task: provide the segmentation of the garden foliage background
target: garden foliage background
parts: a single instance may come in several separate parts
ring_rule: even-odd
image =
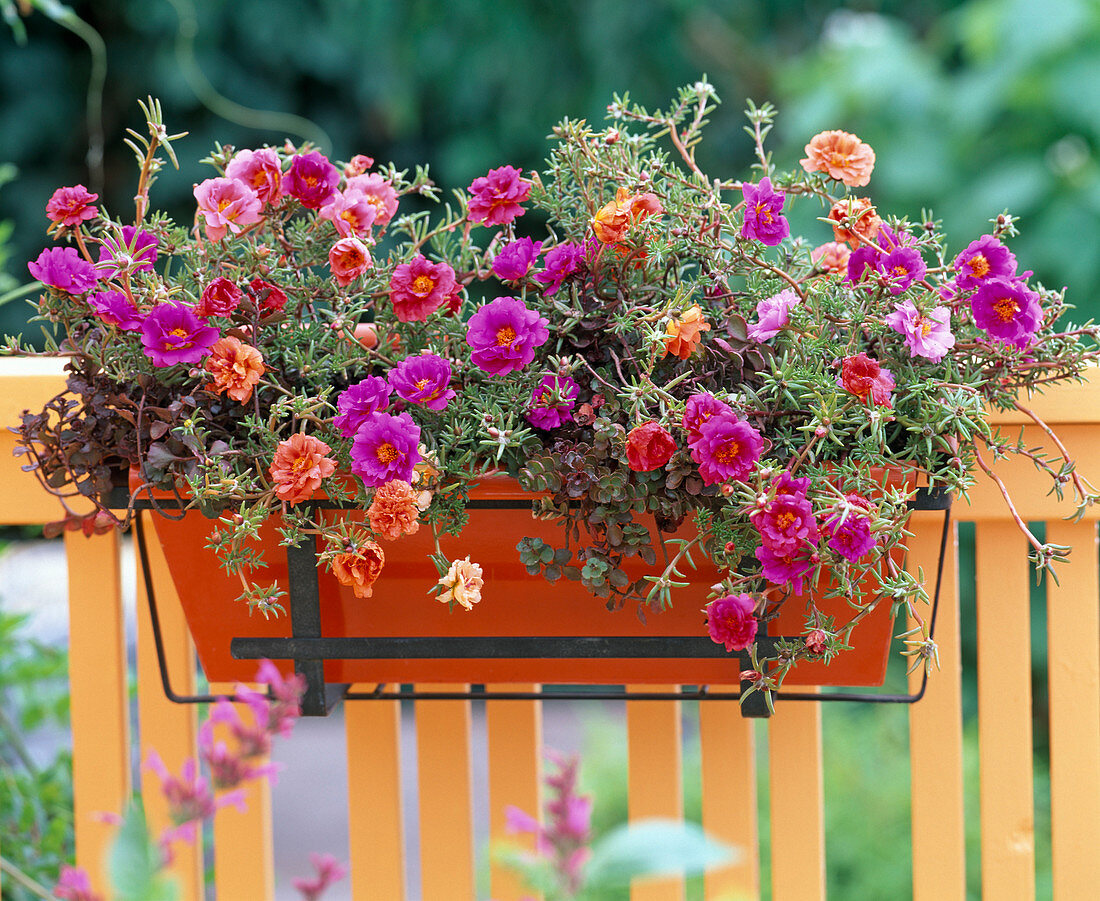
[[[725,176],[744,174],[751,160],[751,145],[742,132],[744,98],[774,102],[781,111],[771,144],[780,167],[795,166],[810,135],[831,127],[855,132],[876,149],[878,163],[868,192],[880,208],[916,217],[932,208],[962,248],[1007,207],[1020,218],[1021,236],[1012,243],[1019,261],[1050,287],[1066,285],[1083,318],[1100,315],[1100,5],[1090,0],[920,0],[838,3],[809,0],[632,0],[232,0],[100,0],[63,6],[54,0],[0,0],[7,26],[0,26],[0,298],[30,280],[25,265],[44,246],[44,204],[56,186],[81,182],[100,194],[111,212],[123,216],[132,204],[133,160],[120,138],[141,121],[135,99],[150,94],[162,100],[168,128],[191,133],[176,145],[183,171],[163,173],[152,199],[184,221],[193,214],[192,185],[211,173],[197,162],[218,141],[240,147],[308,138],[339,159],[361,152],[408,167],[426,161],[444,189],[463,188],[489,168],[508,163],[528,170],[542,164],[549,128],[566,115],[600,122],[613,92],[625,91],[648,107],[665,104],[679,86],[707,75],[723,99],[699,158],[704,171]],[[829,848],[830,888],[849,898],[893,896],[881,879],[848,881],[844,873],[868,871],[850,859],[850,848],[877,848],[874,859],[904,867],[905,845],[886,853],[878,826],[862,845],[851,833],[866,805],[839,803],[849,841]],[[0,306],[0,332],[23,331],[29,307],[17,301]],[[1044,687],[1036,686],[1036,735],[1040,757],[1045,743]],[[843,728],[826,734],[862,760]],[[830,777],[848,793],[853,774],[846,768]],[[1035,653],[1043,655],[1042,629],[1035,629]],[[829,240],[824,224],[808,231]]]

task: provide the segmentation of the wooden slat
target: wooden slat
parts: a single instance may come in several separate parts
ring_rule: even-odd
[[[731,866],[711,871],[705,875],[705,892],[708,899],[728,897],[758,898],[760,894],[759,855],[754,720],[741,716],[738,701],[725,702],[708,701],[699,704],[702,795],[702,825],[709,834],[733,846],[739,853],[738,862]],[[737,687],[722,688],[713,686],[710,693],[735,692]]]
[[[1034,897],[1034,833],[1030,664],[1030,625],[1026,542],[1013,522],[981,523],[976,528],[979,729],[981,788],[980,793],[983,897],[989,899],[1026,899]]]
[[[468,701],[442,700],[416,702],[420,840],[421,885],[423,901],[473,901],[475,896],[470,743],[471,734],[470,705]],[[463,691],[468,686],[452,684],[424,684],[419,687],[424,691]]]
[[[1100,891],[1100,855],[1096,852],[1100,833],[1100,593],[1097,582],[1098,563],[1096,525],[1091,523],[1052,522],[1047,525],[1047,542],[1073,546],[1069,565],[1058,567],[1059,585],[1048,579],[1048,654],[1050,710],[1052,860],[1054,899],[1060,901],[1089,897]]]
[[[125,630],[121,594],[118,532],[87,538],[81,532],[65,534],[69,589],[69,666],[73,752],[74,821],[77,865],[88,871],[94,889],[105,894],[108,885],[104,868],[105,854],[116,830],[96,816],[101,813],[122,814],[130,796],[130,738]]]
[[[214,885],[216,898],[253,898],[259,901],[272,898],[274,894],[270,781],[266,778],[251,781],[246,787],[246,809],[242,812],[234,806],[223,807],[216,813],[213,824],[214,852]],[[219,724],[214,727],[214,740],[226,742],[231,751],[234,747],[234,740],[227,726]],[[212,683],[210,689],[211,693],[231,696],[235,690],[234,683]],[[251,710],[246,704],[234,704],[246,725],[255,721]],[[270,762],[265,758],[253,761],[258,767]]]
[[[178,775],[185,760],[196,756],[196,709],[194,705],[178,705],[167,700],[162,688],[139,558],[137,564],[137,674],[143,798],[150,828],[157,835],[171,824],[158,777],[144,766],[149,749],[156,749],[170,773]],[[174,586],[148,514],[140,514],[146,518],[145,532],[148,542],[149,559],[167,660],[174,690],[180,694],[194,693],[195,680],[193,647]],[[193,846],[177,841],[171,871],[180,882],[180,901],[200,901],[203,897],[201,842]]]
[[[406,897],[405,870],[404,823],[401,786],[401,710],[399,701],[346,702],[344,709],[347,748],[350,873],[352,896],[359,901],[401,901]],[[353,691],[370,691],[375,685],[353,685]]]
[[[628,751],[628,779],[629,789],[628,814],[630,821],[656,817],[680,820],[683,816],[681,705],[679,701],[626,701]],[[631,901],[680,901],[684,896],[684,881],[680,876],[633,882]],[[678,685],[638,686],[630,690],[645,691],[677,691]]]
[[[952,524],[946,549],[934,639],[938,645],[940,667],[931,672],[924,698],[909,708],[911,770],[913,890],[914,901],[949,901],[966,897],[965,839],[963,787],[960,618],[957,567],[957,530]],[[930,618],[942,530],[942,513],[914,513],[907,565],[910,572],[924,571],[930,604],[921,611],[927,623]],[[910,692],[919,691],[923,671],[919,668],[908,676]]]
[[[813,702],[778,702],[775,716],[769,720],[769,777],[771,800],[771,824],[772,898],[776,901],[812,901],[826,897],[822,757],[821,705]]]
[[[510,804],[541,820],[542,736],[541,701],[488,701],[486,705],[486,720],[489,766],[489,805],[490,843],[504,842],[534,850],[534,836],[507,835],[504,811]],[[492,866],[490,876],[491,897],[496,901],[515,901],[532,895],[514,873],[498,866]],[[491,684],[486,686],[488,691],[509,691],[532,692],[538,689],[534,684]]]

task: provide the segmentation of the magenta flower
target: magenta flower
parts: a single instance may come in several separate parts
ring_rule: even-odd
[[[759,240],[766,245],[775,246],[790,234],[789,222],[781,215],[785,200],[785,194],[773,191],[770,177],[764,177],[757,186],[747,182],[741,186],[745,204],[744,220],[741,231],[742,238]]]
[[[546,430],[557,428],[567,421],[572,421],[574,408],[579,391],[579,386],[570,376],[546,375],[533,391],[528,409],[525,416],[535,427]]]
[[[706,485],[710,485],[730,480],[741,480],[750,473],[761,455],[764,447],[764,440],[758,431],[746,422],[737,419],[731,414],[715,415],[702,425],[698,442],[690,446],[692,459],[699,464],[700,475]]]
[[[434,411],[442,411],[456,394],[449,386],[452,373],[449,363],[443,358],[433,354],[422,354],[405,358],[389,373],[389,383],[399,396],[412,403],[421,404]]]
[[[700,440],[702,426],[714,416],[725,415],[733,416],[732,407],[708,393],[701,393],[691,396],[686,403],[682,421],[682,425],[688,435],[687,444],[691,447]]]
[[[756,307],[756,312],[759,318],[759,322],[750,324],[748,328],[748,336],[758,342],[763,342],[771,339],[789,324],[789,312],[791,308],[800,304],[802,298],[792,289],[788,288],[770,297],[760,301]]]
[[[167,802],[169,816],[175,828],[167,830],[161,835],[161,845],[166,845],[178,839],[193,842],[197,835],[197,827],[205,819],[212,817],[219,808],[234,805],[243,811],[245,807],[245,799],[243,790],[232,791],[215,797],[206,779],[199,774],[197,762],[194,758],[185,759],[179,777],[172,776],[155,750],[149,749],[144,768],[155,773],[161,781],[161,790]]]
[[[1022,282],[1000,278],[991,278],[980,285],[971,299],[971,309],[975,323],[993,338],[1022,350],[1031,342],[1042,321],[1042,311],[1038,294],[1032,291]]]
[[[708,632],[714,643],[723,644],[728,652],[743,650],[751,645],[757,633],[758,624],[754,616],[755,600],[750,594],[736,594],[722,597],[708,604],[706,608]]]
[[[494,377],[520,370],[533,360],[535,348],[549,340],[548,320],[526,306],[521,300],[513,297],[501,297],[478,309],[469,320],[466,341],[472,349],[471,360],[480,368]]]
[[[140,329],[144,318],[140,312],[134,305],[122,292],[111,290],[96,293],[89,296],[89,304],[104,322],[117,327],[125,331],[136,331]]]
[[[122,226],[121,241],[115,233],[105,235],[100,249],[97,268],[103,278],[116,278],[124,272],[131,271],[152,271],[157,258],[157,239],[146,231],[137,229],[133,226]]]
[[[923,357],[937,364],[955,344],[955,338],[950,329],[950,309],[942,306],[935,307],[928,315],[921,314],[910,299],[895,305],[895,311],[884,318],[886,325],[903,336],[911,355]]]
[[[805,496],[808,492],[811,481],[809,477],[803,477],[797,478],[792,476],[789,471],[783,469],[772,485],[777,496],[783,494],[795,494]]]
[[[333,418],[333,426],[345,437],[353,438],[370,415],[383,411],[387,408],[392,390],[390,383],[384,378],[376,376],[369,376],[359,382],[350,386],[341,393],[337,399],[338,415]]]
[[[218,329],[208,325],[196,315],[192,308],[183,304],[170,302],[157,305],[145,318],[141,327],[142,342],[146,354],[157,367],[164,367],[179,364],[194,364],[203,359],[220,337]]]
[[[340,172],[320,151],[311,151],[304,154],[298,154],[293,157],[289,171],[282,178],[282,193],[295,197],[305,208],[318,210],[330,199],[335,192],[340,179]]]
[[[547,296],[551,296],[556,293],[565,279],[576,272],[585,258],[585,251],[582,245],[570,242],[566,242],[556,246],[548,251],[544,258],[544,268],[534,275],[535,280],[546,286],[543,293]]]
[[[763,507],[752,511],[749,518],[760,534],[762,542],[778,554],[794,554],[804,547],[816,545],[821,537],[811,503],[804,494],[783,492],[778,494]]]
[[[34,278],[46,285],[72,295],[83,294],[96,286],[99,277],[95,267],[82,258],[76,249],[69,247],[52,247],[43,250],[35,261],[28,263],[28,269]]]
[[[339,863],[336,858],[328,854],[310,853],[310,861],[316,872],[315,876],[311,878],[292,878],[292,885],[302,896],[303,901],[316,901],[328,887],[346,876],[348,871],[346,865]]]
[[[848,258],[847,269],[845,280],[856,285],[865,279],[871,279],[880,274],[879,264],[883,255],[874,248],[866,244],[862,244],[850,253]]]
[[[525,237],[507,244],[494,259],[492,265],[492,271],[500,279],[506,281],[518,281],[526,276],[537,259],[541,249],[542,242],[534,242],[531,238]]]
[[[963,291],[976,288],[993,278],[1011,279],[1016,275],[1017,263],[1015,256],[993,236],[985,235],[970,243],[956,258],[951,268],[956,271],[955,285]]]
[[[824,521],[824,530],[829,537],[828,546],[837,553],[852,562],[856,562],[873,550],[877,542],[871,530],[871,524],[868,512],[870,505],[866,498],[856,494],[848,494],[847,498],[849,505],[846,515],[838,511]]]
[[[803,594],[805,576],[814,568],[814,555],[809,548],[797,554],[784,554],[776,552],[766,545],[759,545],[755,551],[755,555],[762,565],[762,575],[771,584],[781,586],[790,586],[796,596]]]
[[[281,165],[277,152],[269,147],[258,150],[242,149],[235,154],[228,164],[225,171],[226,177],[239,181],[250,188],[258,197],[262,203],[274,204],[282,197],[282,176]]]
[[[240,746],[232,751],[224,741],[215,740],[213,731],[216,722],[212,714],[200,728],[198,739],[199,756],[208,769],[215,789],[221,791],[236,788],[251,780],[266,777],[275,783],[279,765],[274,763],[257,764],[253,760],[256,755],[246,754]],[[232,706],[225,698],[217,701],[232,710]],[[270,750],[270,736],[266,744]],[[241,718],[233,711],[239,723]]]
[[[918,250],[909,246],[900,246],[889,252],[881,262],[881,267],[890,293],[895,296],[906,290],[915,282],[923,278],[926,271],[926,266]]]
[[[71,187],[61,187],[55,190],[46,205],[46,214],[51,221],[68,228],[78,227],[85,221],[95,218],[98,214],[97,208],[92,205],[98,198],[98,194],[89,192],[82,183]]]
[[[421,432],[407,412],[395,415],[379,412],[368,415],[355,437],[351,448],[352,472],[361,478],[367,487],[378,487],[392,480],[410,481],[414,467],[421,459],[417,446]]]
[[[522,170],[506,165],[489,171],[486,176],[476,178],[469,187],[468,218],[472,222],[490,226],[507,224],[524,213],[521,204],[529,198],[531,183],[522,177]]]
[[[236,697],[249,704],[258,722],[262,722],[266,728],[274,734],[289,737],[300,712],[300,700],[306,689],[306,678],[297,672],[285,677],[272,661],[265,659],[260,662],[255,681],[268,687],[269,697],[264,696],[242,684],[237,684],[235,688]]]
[[[89,875],[84,869],[71,867],[67,864],[62,864],[60,869],[59,878],[53,890],[53,896],[62,901],[103,901],[102,896],[94,892],[92,888]]]
[[[426,321],[429,315],[441,306],[455,291],[457,284],[454,271],[446,262],[432,263],[419,254],[408,263],[400,264],[394,268],[389,285],[391,302],[398,320],[402,322]]]
[[[247,226],[258,222],[263,218],[261,214],[262,204],[256,193],[244,183],[228,178],[212,178],[195,185],[193,191],[198,207],[198,213],[204,221],[206,235],[209,240],[216,241],[223,239],[227,233],[238,234]]]

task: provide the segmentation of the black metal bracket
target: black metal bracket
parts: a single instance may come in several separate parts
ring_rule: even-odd
[[[289,572],[291,637],[232,637],[230,654],[239,659],[292,659],[307,685],[300,707],[304,716],[326,716],[342,700],[739,700],[745,717],[764,718],[771,716],[767,695],[743,680],[737,692],[710,692],[708,685],[672,692],[626,692],[624,688],[538,692],[487,691],[482,685],[456,692],[431,692],[402,688],[387,691],[384,683],[368,693],[324,682],[325,659],[447,659],[622,658],[731,658],[742,672],[753,667],[748,652],[730,653],[707,637],[377,637],[323,637],[321,631],[316,536],[308,536],[301,544],[286,548]],[[137,516],[135,531],[162,685],[167,699],[180,704],[212,703],[219,695],[182,695],[174,691],[170,683],[142,519]],[[891,703],[912,704],[924,697],[929,677],[925,668],[919,690],[910,694],[889,694],[878,692],[771,692],[772,701]],[[930,638],[934,633],[950,524],[951,495],[942,489],[921,488],[909,509],[945,511],[929,629]],[[526,509],[528,501],[488,500],[469,502],[473,509]],[[758,636],[756,642],[767,656],[784,636]],[[135,507],[152,506],[141,501]]]

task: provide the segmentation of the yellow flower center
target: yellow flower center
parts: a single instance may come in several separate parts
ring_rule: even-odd
[[[934,327],[933,322],[923,317],[918,317],[917,323],[922,337],[927,337]]]
[[[901,279],[905,277],[908,273],[907,267],[900,265],[895,265],[891,271],[894,277]]]
[[[850,161],[850,155],[841,153],[836,151],[833,151],[830,156],[830,165],[837,168],[842,168],[847,166]]]
[[[400,454],[396,448],[389,442],[384,442],[375,449],[376,457],[380,463],[387,464],[399,458]]]
[[[735,440],[729,440],[715,451],[715,458],[719,463],[728,464],[732,462],[739,456],[740,450],[740,444]]]
[[[496,345],[501,347],[510,345],[516,340],[516,332],[512,327],[505,325],[497,331],[495,341]]]
[[[427,295],[435,288],[435,282],[429,275],[419,275],[414,280],[411,287],[412,292],[419,295]]]
[[[794,523],[796,518],[794,514],[790,512],[786,512],[779,515],[776,519],[776,524],[780,530],[784,530],[789,528]]]
[[[990,270],[990,266],[988,261],[982,254],[978,254],[967,261],[966,265],[969,266],[971,273],[974,278],[982,278],[988,274]]]
[[[1002,297],[993,304],[993,309],[1002,322],[1006,323],[1012,320],[1019,311],[1019,306],[1015,299],[1011,297]]]
[[[758,204],[756,207],[757,216],[767,224],[772,224],[773,218],[770,208],[763,204]]]
[[[307,455],[297,457],[291,466],[291,470],[295,475],[300,474],[305,470],[311,468],[311,458]]]

